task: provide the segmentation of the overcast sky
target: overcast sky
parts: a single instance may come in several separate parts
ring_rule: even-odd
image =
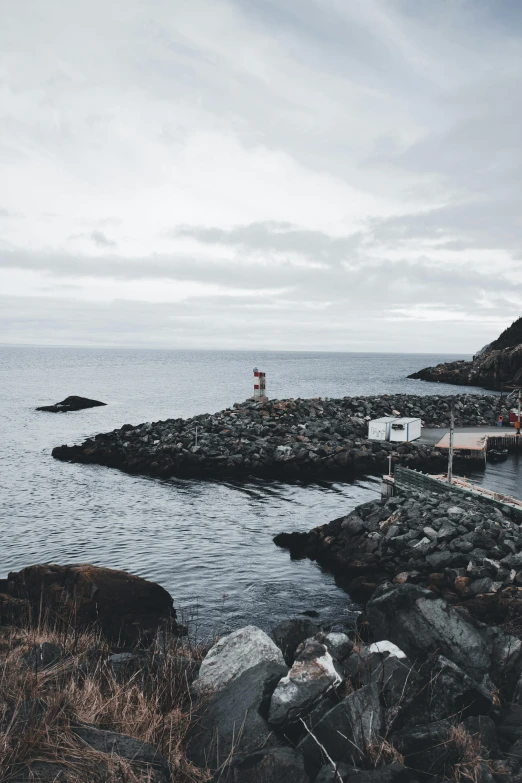
[[[45,0],[0,0],[0,342],[10,343],[77,344],[165,347],[474,352],[522,314],[522,153],[521,149],[522,14],[519,0]]]

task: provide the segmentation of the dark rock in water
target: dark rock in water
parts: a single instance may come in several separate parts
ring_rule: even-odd
[[[170,625],[176,630],[175,613],[172,599],[168,592],[159,585],[122,571],[88,565],[43,565],[28,567],[19,572],[10,573],[7,581],[9,598],[23,599],[20,605],[23,611],[18,623],[23,623],[28,602],[36,619],[41,611],[57,620],[67,623],[73,621],[78,627],[98,625],[110,641],[123,644],[149,640],[163,625]]]
[[[241,757],[254,753],[260,749],[280,744],[266,720],[271,696],[278,682],[287,672],[286,667],[268,660],[251,667],[212,696],[204,696],[196,709],[200,717],[189,737],[187,755],[189,759],[200,766],[207,766],[214,770],[218,768],[234,749],[234,754]]]
[[[233,764],[227,775],[220,771],[217,775],[216,782],[223,783],[309,783],[310,779],[305,771],[303,757],[289,747],[273,747],[265,750],[261,750],[244,758]]]
[[[286,663],[289,667],[293,664],[297,647],[308,638],[312,637],[319,631],[319,627],[314,623],[307,619],[302,619],[296,618],[282,621],[272,629],[271,635],[275,642],[282,652]]]
[[[87,745],[95,750],[113,757],[116,756],[127,760],[149,776],[150,783],[171,783],[171,772],[169,764],[156,747],[129,736],[88,726],[78,726],[74,728],[74,733]]]
[[[60,647],[52,643],[44,642],[44,643],[36,645],[24,655],[22,657],[25,664],[32,669],[37,670],[46,668],[58,662],[63,657],[63,652]]]
[[[94,407],[105,406],[106,403],[91,399],[73,395],[68,397],[62,401],[53,405],[37,407],[36,410],[41,411],[58,413],[63,412],[71,412]]]

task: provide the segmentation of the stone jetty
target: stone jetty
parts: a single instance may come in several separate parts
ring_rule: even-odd
[[[485,622],[518,624],[522,632],[522,531],[519,520],[513,518],[508,510],[502,510],[462,492],[462,499],[454,492],[445,497],[438,493],[408,491],[408,494],[370,502],[359,506],[349,514],[305,533],[282,533],[274,539],[277,544],[289,548],[295,556],[307,556],[343,575],[349,592],[355,600],[367,601],[381,581],[389,580],[397,584],[411,583],[424,587]]]
[[[499,412],[499,398],[491,395],[419,396],[395,394],[365,397],[272,400],[259,403],[250,400],[214,414],[204,414],[188,419],[172,419],[138,425],[125,424],[119,429],[90,438],[80,445],[56,447],[51,454],[57,459],[110,466],[132,473],[162,477],[179,476],[205,476],[214,477],[247,474],[273,476],[279,478],[314,478],[382,471],[386,468],[389,455],[402,464],[427,470],[441,466],[441,460],[429,444],[372,442],[367,439],[367,421],[387,414],[421,418],[426,427],[449,426],[451,399],[455,407],[455,422],[457,426],[493,425]]]

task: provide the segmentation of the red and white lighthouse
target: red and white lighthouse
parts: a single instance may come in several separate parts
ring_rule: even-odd
[[[268,399],[266,393],[266,376],[264,372],[259,371],[257,367],[253,369],[254,377],[254,393],[253,398],[256,400],[263,401]]]

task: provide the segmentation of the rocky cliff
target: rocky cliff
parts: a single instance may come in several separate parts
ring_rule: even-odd
[[[456,361],[425,368],[409,376],[410,378],[451,384],[479,386],[496,390],[513,388],[522,385],[522,318],[519,318],[494,341],[476,354],[471,361]]]

